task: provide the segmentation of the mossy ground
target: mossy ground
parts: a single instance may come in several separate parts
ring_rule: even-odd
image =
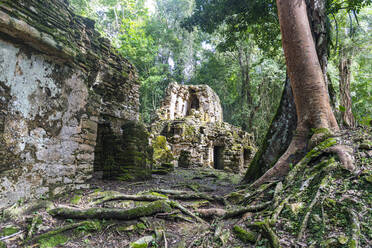
[[[53,200],[55,204],[75,205],[81,207],[89,207],[101,197],[111,196],[119,193],[132,194],[145,194],[158,197],[170,196],[165,193],[149,193],[154,189],[185,190],[189,192],[201,192],[209,195],[224,196],[228,204],[224,206],[216,202],[205,200],[183,200],[178,202],[191,211],[199,209],[221,208],[232,211],[243,205],[257,205],[268,201],[272,201],[269,207],[259,212],[250,212],[234,218],[222,220],[218,218],[206,219],[207,223],[196,223],[194,219],[174,209],[168,214],[159,214],[130,221],[97,220],[87,225],[55,235],[52,239],[43,241],[43,246],[59,243],[61,247],[126,247],[141,238],[152,236],[153,240],[147,247],[164,247],[164,234],[170,247],[204,247],[271,247],[276,241],[268,239],[267,233],[276,233],[282,247],[371,247],[372,233],[372,159],[369,148],[360,148],[361,144],[366,143],[372,139],[370,130],[345,131],[336,142],[353,146],[357,169],[355,173],[342,169],[335,154],[322,153],[318,152],[334,141],[328,140],[310,153],[302,160],[302,164],[293,165],[293,174],[283,181],[282,190],[276,183],[258,188],[263,192],[253,195],[256,189],[251,190],[238,186],[239,176],[229,173],[212,170],[178,169],[167,175],[155,175],[152,179],[141,182],[129,182],[92,180],[90,190],[69,193]],[[26,216],[21,216],[16,220],[1,219],[0,230],[11,224],[26,232],[5,242],[10,247],[19,247],[31,226],[30,217],[37,216],[43,221],[38,222],[34,236],[51,229],[77,222],[77,220],[66,220],[54,219],[44,210],[37,210]],[[102,203],[100,207],[123,208],[131,208],[149,203],[141,201],[123,200]],[[295,169],[302,165],[301,171]],[[282,207],[277,216],[276,211]]]

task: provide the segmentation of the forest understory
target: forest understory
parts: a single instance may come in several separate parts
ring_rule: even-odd
[[[0,247],[160,247],[351,247],[372,247],[372,130],[356,129],[341,132],[337,137],[328,138],[313,149],[297,164],[292,167],[288,176],[282,181],[269,182],[254,189],[240,183],[242,176],[211,169],[178,169],[167,175],[153,175],[153,179],[143,182],[131,182],[92,180],[89,189],[66,193],[51,199],[43,199],[33,203],[20,202],[2,211],[0,229]],[[337,157],[327,151],[336,144],[346,145],[353,149],[356,169],[352,172],[342,169]]]

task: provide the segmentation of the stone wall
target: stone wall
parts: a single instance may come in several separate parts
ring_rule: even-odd
[[[160,137],[165,137],[168,145],[170,146],[174,159],[174,165],[187,168],[198,167],[221,169],[232,172],[241,173],[245,171],[255,151],[252,135],[230,124],[223,122],[222,115],[222,110],[219,99],[215,92],[208,85],[180,85],[173,83],[167,88],[165,97],[160,108],[157,112],[157,116],[156,120],[152,125],[152,139],[156,141]],[[157,166],[165,161],[158,161],[154,157]]]
[[[176,83],[172,83],[167,88],[165,97],[162,102],[162,106],[157,111],[158,120],[173,120],[195,116],[196,119],[207,122],[221,122],[223,119],[222,109],[218,95],[207,85],[181,85]]]
[[[123,137],[123,127],[129,122],[137,122],[139,115],[139,84],[136,73],[132,65],[122,57],[116,54],[108,41],[100,36],[94,29],[94,21],[75,15],[65,0],[5,0],[0,2],[0,208],[12,203],[22,198],[37,197],[50,193],[56,194],[72,188],[86,187],[86,180],[91,178],[93,171],[94,155],[97,138],[97,127],[106,126],[114,136]]]

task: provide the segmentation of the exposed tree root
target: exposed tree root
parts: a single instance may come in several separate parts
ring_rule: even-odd
[[[207,209],[199,209],[195,211],[202,217],[205,218],[220,217],[223,219],[227,219],[232,218],[243,215],[244,214],[248,212],[258,212],[265,209],[273,203],[271,201],[260,204],[244,207],[228,211],[224,209],[215,208]]]
[[[316,204],[321,194],[321,188],[320,186],[314,197],[307,210],[301,225],[300,230],[297,236],[297,241],[301,241],[302,238],[305,230],[307,226],[308,222],[308,220],[312,211],[313,206]]]
[[[279,216],[284,207],[288,202],[290,198],[290,196],[287,197],[275,208],[274,213],[273,213],[271,218],[270,221],[272,224],[276,223]]]
[[[253,197],[261,194],[269,188],[276,183],[278,182],[276,181],[268,183],[264,185],[263,185],[256,190],[250,193],[248,193],[245,195],[243,201],[242,199],[242,203],[246,204],[250,203],[249,202]]]
[[[207,219],[217,217],[221,217],[225,215],[227,211],[225,209],[215,208],[211,208],[209,209],[197,209],[196,211],[200,217]]]
[[[285,176],[287,181],[293,181],[295,175],[304,169],[311,160],[319,156],[324,152],[336,154],[340,160],[342,168],[351,171],[355,170],[353,153],[352,149],[342,145],[337,145],[337,142],[335,138],[328,138],[321,142],[317,141],[318,145],[312,149],[309,153],[303,156],[307,148],[307,141],[308,143],[307,133],[303,134],[294,136],[292,141],[286,152],[279,159],[274,166],[252,184],[251,187],[255,188],[267,182],[275,180],[282,180]],[[328,135],[322,134],[314,134],[313,137],[320,137],[323,139]],[[297,164],[295,168],[291,169],[290,164]]]
[[[140,217],[149,216],[159,213],[170,212],[172,209],[168,202],[164,200],[156,201],[143,206],[138,207],[129,209],[105,208],[93,208],[85,209],[63,208],[56,208],[49,211],[52,216],[57,217],[75,219],[107,219],[128,220],[135,219]]]
[[[277,207],[279,205],[280,197],[281,193],[283,189],[283,184],[282,182],[278,182],[275,188],[273,199],[274,207]]]
[[[207,200],[213,202],[218,202],[224,205],[226,205],[225,199],[222,197],[216,196],[212,196],[204,193],[187,191],[171,190],[158,189],[152,191],[155,192],[166,194],[170,194],[167,196],[171,199],[178,200]]]
[[[248,226],[257,228],[258,229],[262,231],[263,236],[267,238],[269,241],[272,248],[278,248],[282,247],[280,245],[279,239],[275,233],[271,228],[269,224],[269,220],[265,219],[267,220],[260,222],[256,222],[252,224],[248,225]]]
[[[63,232],[77,228],[81,226],[88,225],[92,223],[92,221],[82,221],[82,222],[70,224],[47,232],[40,235],[34,237],[26,242],[29,243],[34,243],[42,239],[44,239],[48,238],[57,234],[63,233]]]
[[[106,202],[110,201],[123,200],[144,201],[153,201],[164,200],[165,198],[160,196],[144,195],[130,195],[121,194],[117,195],[107,196],[97,200],[98,201],[93,202],[93,205],[99,205]]]
[[[167,201],[167,203],[171,206],[175,208],[177,208],[182,212],[185,214],[190,216],[197,220],[198,222],[208,224],[208,223],[204,221],[204,220],[197,216],[177,202],[175,201]]]
[[[248,212],[257,212],[265,209],[273,203],[270,201],[269,201],[261,204],[244,207],[235,210],[229,211],[227,211],[223,217],[225,219],[236,217]]]
[[[252,188],[256,188],[265,183],[271,181],[277,180],[281,180],[287,175],[290,170],[290,164],[295,164],[300,159],[301,155],[306,149],[307,137],[307,133],[301,135],[297,134],[293,137],[291,142],[285,153],[281,156],[274,166],[267,171],[267,172],[249,186]]]
[[[329,152],[331,152],[336,154],[340,160],[342,168],[352,172],[355,171],[355,167],[354,164],[355,162],[353,154],[353,149],[350,147],[345,146],[341,145],[335,145],[326,150]]]
[[[358,248],[359,246],[359,239],[361,231],[360,230],[360,224],[359,219],[357,214],[352,208],[348,209],[350,221],[351,221],[351,236],[350,240],[349,245],[350,248]]]

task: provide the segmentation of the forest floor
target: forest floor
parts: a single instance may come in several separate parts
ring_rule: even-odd
[[[337,137],[328,139],[309,152],[292,170],[285,180],[267,183],[256,189],[251,189],[246,185],[240,185],[241,176],[212,169],[177,169],[167,175],[153,175],[153,179],[143,182],[134,182],[108,181],[93,179],[88,189],[67,193],[53,199],[40,200],[35,204],[21,202],[3,211],[0,227],[0,237],[7,237],[0,243],[0,247],[168,247],[331,247],[372,247],[372,141],[371,130],[356,130],[340,133]],[[326,149],[336,144],[348,145],[353,150],[356,169],[352,172],[342,169],[336,157]]]

